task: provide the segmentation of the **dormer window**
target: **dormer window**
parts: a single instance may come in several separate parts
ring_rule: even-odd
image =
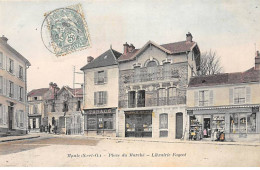
[[[107,71],[103,70],[95,72],[94,78],[95,80],[95,84],[105,84],[107,81]]]

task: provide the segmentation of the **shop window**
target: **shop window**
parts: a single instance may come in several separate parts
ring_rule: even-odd
[[[103,70],[101,71],[99,71],[95,72],[94,78],[95,80],[95,84],[105,84],[107,81],[107,72]]]
[[[33,118],[33,127],[31,128],[35,129],[36,127],[36,118]]]
[[[106,105],[107,103],[107,92],[105,91],[101,91],[97,92],[94,92],[94,104],[95,106]]]
[[[238,120],[239,114],[235,113],[237,114],[231,114],[230,117],[230,132],[233,133],[237,133],[239,128],[239,124]]]
[[[94,115],[90,114],[88,115],[87,116],[87,129],[90,130],[96,130],[97,128],[97,119],[96,114],[92,114]]]
[[[162,88],[158,90],[158,104],[159,106],[166,105],[167,101],[167,98],[166,89]]]
[[[213,114],[212,121],[212,132],[217,131],[224,131],[225,127],[225,115],[223,114],[215,114],[214,116]]]
[[[162,115],[161,113],[159,119],[160,123],[159,128],[162,129],[168,129],[168,114],[164,113]]]
[[[205,91],[199,91],[199,106],[208,106],[209,104],[209,91],[207,90],[203,90]]]
[[[247,117],[247,132],[250,133],[256,133],[256,113],[251,113],[253,114],[248,114]]]
[[[132,91],[128,92],[128,107],[130,108],[134,108],[136,103],[136,92],[135,91]]]
[[[245,93],[245,87],[236,87],[238,88],[234,88],[234,104],[241,104],[245,103],[246,94]]]
[[[113,129],[113,114],[105,114],[104,117],[104,129]]]
[[[145,90],[139,90],[137,96],[137,107],[145,107]]]

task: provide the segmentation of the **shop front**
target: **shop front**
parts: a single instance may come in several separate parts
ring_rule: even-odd
[[[39,114],[31,114],[33,115],[29,115],[29,125],[28,127],[30,132],[40,132],[42,131],[41,126],[41,115]]]
[[[136,111],[125,111],[125,137],[152,137],[152,110],[138,110]]]
[[[230,107],[209,109],[188,109],[189,121],[189,140],[199,140],[203,139],[214,140],[220,140],[221,134],[223,134],[225,138],[225,141],[241,141],[260,140],[259,135],[260,131],[259,128],[260,124],[259,119],[260,119],[259,106],[242,106],[238,107]]]
[[[84,126],[85,134],[88,135],[97,135],[112,136],[116,136],[116,108],[105,108],[103,109],[87,109],[85,110],[84,119]]]

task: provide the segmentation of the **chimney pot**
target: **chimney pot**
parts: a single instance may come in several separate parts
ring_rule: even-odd
[[[6,38],[3,34],[2,37],[0,37],[2,41],[4,41],[6,44],[8,40],[8,38]]]
[[[129,45],[128,46],[127,41],[124,45],[123,43],[124,49],[124,54],[126,54],[130,51],[128,51]]]
[[[260,55],[259,51],[256,52],[255,63],[255,70],[260,70]]]
[[[128,48],[128,52],[132,52],[135,48],[136,47],[132,44],[130,44],[130,46]]]
[[[92,62],[94,58],[92,56],[88,56],[87,59],[87,63],[88,63]]]
[[[192,37],[192,35],[189,31],[186,35],[186,41],[188,42],[192,42],[193,35]]]

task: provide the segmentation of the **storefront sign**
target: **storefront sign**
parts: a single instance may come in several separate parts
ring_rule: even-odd
[[[134,111],[125,111],[125,114],[152,114],[152,110],[136,110]]]
[[[107,108],[109,109],[97,109],[85,110],[85,113],[88,114],[104,114],[115,113],[115,109]]]

